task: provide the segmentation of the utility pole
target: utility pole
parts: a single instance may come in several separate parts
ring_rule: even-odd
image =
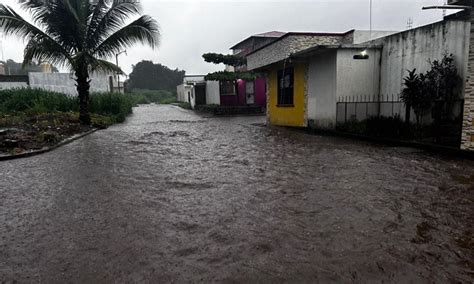
[[[126,50],[122,50],[124,51],[121,51],[115,55],[116,59],[116,66],[119,67],[118,56],[124,53],[126,54],[124,55],[127,55],[127,51]],[[116,75],[118,91],[120,94],[120,88],[121,90],[120,83],[120,76],[118,72],[117,71]]]
[[[370,0],[369,17],[369,28],[370,32],[369,33],[369,38],[370,36],[369,40],[372,40],[372,16],[373,4],[373,0]]]

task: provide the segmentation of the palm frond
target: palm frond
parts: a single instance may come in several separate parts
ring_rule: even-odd
[[[0,28],[4,31],[6,35],[14,35],[31,41],[32,40],[39,42],[40,41],[47,41],[50,46],[54,46],[55,50],[60,50],[65,55],[69,54],[66,49],[51,36],[45,32],[30,23],[24,19],[11,8],[0,3]]]
[[[49,38],[43,38],[39,39],[31,39],[27,44],[24,51],[24,57],[23,66],[27,66],[29,64],[35,59],[41,62],[47,62],[53,65],[67,67],[71,68],[71,59],[57,43],[53,41]]]
[[[133,16],[141,14],[141,6],[138,0],[113,0],[110,6],[109,1],[105,0],[106,1],[99,1],[96,7],[102,9],[102,13],[98,13],[95,18],[91,19],[91,22],[96,22],[96,24],[93,28],[93,32],[89,33],[87,40],[90,48],[96,48],[98,44],[115,31],[120,28],[125,24],[126,20]]]
[[[92,53],[93,54],[103,58],[111,57],[116,53],[125,48],[127,48],[136,43],[142,43],[150,45],[153,48],[157,47],[158,43],[159,29],[157,22],[152,18],[146,15],[139,18],[133,22],[117,31],[102,42]]]
[[[103,73],[110,74],[108,73],[121,74],[125,74],[122,70],[121,68],[114,64],[105,60],[96,59],[91,63],[90,68],[90,70],[93,74],[94,72],[99,73]]]

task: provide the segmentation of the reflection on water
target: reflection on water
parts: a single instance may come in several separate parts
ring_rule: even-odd
[[[265,117],[207,118],[176,107],[151,105],[137,108],[127,123],[109,128],[47,154],[26,159],[0,163],[0,222],[0,279],[7,281],[80,282],[207,281],[281,281],[312,282],[387,281],[391,282],[422,281],[472,281],[472,231],[474,163],[438,157],[410,149],[382,147],[338,138],[314,136],[281,128],[264,127]]]

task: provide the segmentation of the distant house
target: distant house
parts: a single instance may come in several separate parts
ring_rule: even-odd
[[[220,105],[220,97],[219,82],[215,81],[207,81],[204,79],[205,75],[188,75],[183,78],[183,84],[177,86],[177,101],[182,102],[189,103],[193,109],[200,105]]]
[[[250,82],[242,80],[239,80],[236,87],[230,86],[221,86],[221,105],[226,106],[251,105],[255,105],[266,108],[266,77],[260,76],[254,81]],[[274,31],[253,35],[231,47],[233,54],[244,57],[248,54],[268,44],[273,42],[284,35],[284,32]],[[235,71],[240,71],[244,72],[247,71],[247,65],[237,67]],[[234,90],[233,92],[229,92],[229,90]]]

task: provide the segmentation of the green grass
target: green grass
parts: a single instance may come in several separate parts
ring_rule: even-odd
[[[63,94],[37,89],[24,88],[20,89],[0,90],[0,114],[12,114],[23,113],[31,115],[50,112],[61,111],[59,112],[78,111],[78,102],[77,98],[69,97]]]
[[[135,89],[129,94],[133,99],[136,105],[137,104],[147,104],[152,103],[163,104],[167,104],[176,103],[176,92],[167,91],[163,90],[161,91],[147,90],[143,90]]]
[[[0,90],[0,116],[31,116],[48,113],[63,112],[72,112],[77,113],[79,110],[79,102],[77,97],[68,96],[64,94],[40,89],[24,88],[20,89]],[[158,91],[136,90],[135,92],[126,94],[114,93],[91,93],[90,109],[92,120],[101,120],[100,124],[107,124],[120,123],[125,121],[126,117],[132,113],[132,108],[139,104],[147,104],[152,103],[167,104],[176,102],[176,93],[169,91]]]
[[[48,113],[63,112],[73,112],[77,113],[79,110],[79,102],[77,97],[72,97],[59,93],[36,89],[25,88],[21,89],[0,90],[0,115],[15,116],[31,116]],[[107,117],[107,124],[118,123],[123,122],[128,115],[132,113],[132,108],[136,103],[131,95],[115,93],[91,93],[90,108],[92,119],[99,117],[103,120],[103,117]]]

